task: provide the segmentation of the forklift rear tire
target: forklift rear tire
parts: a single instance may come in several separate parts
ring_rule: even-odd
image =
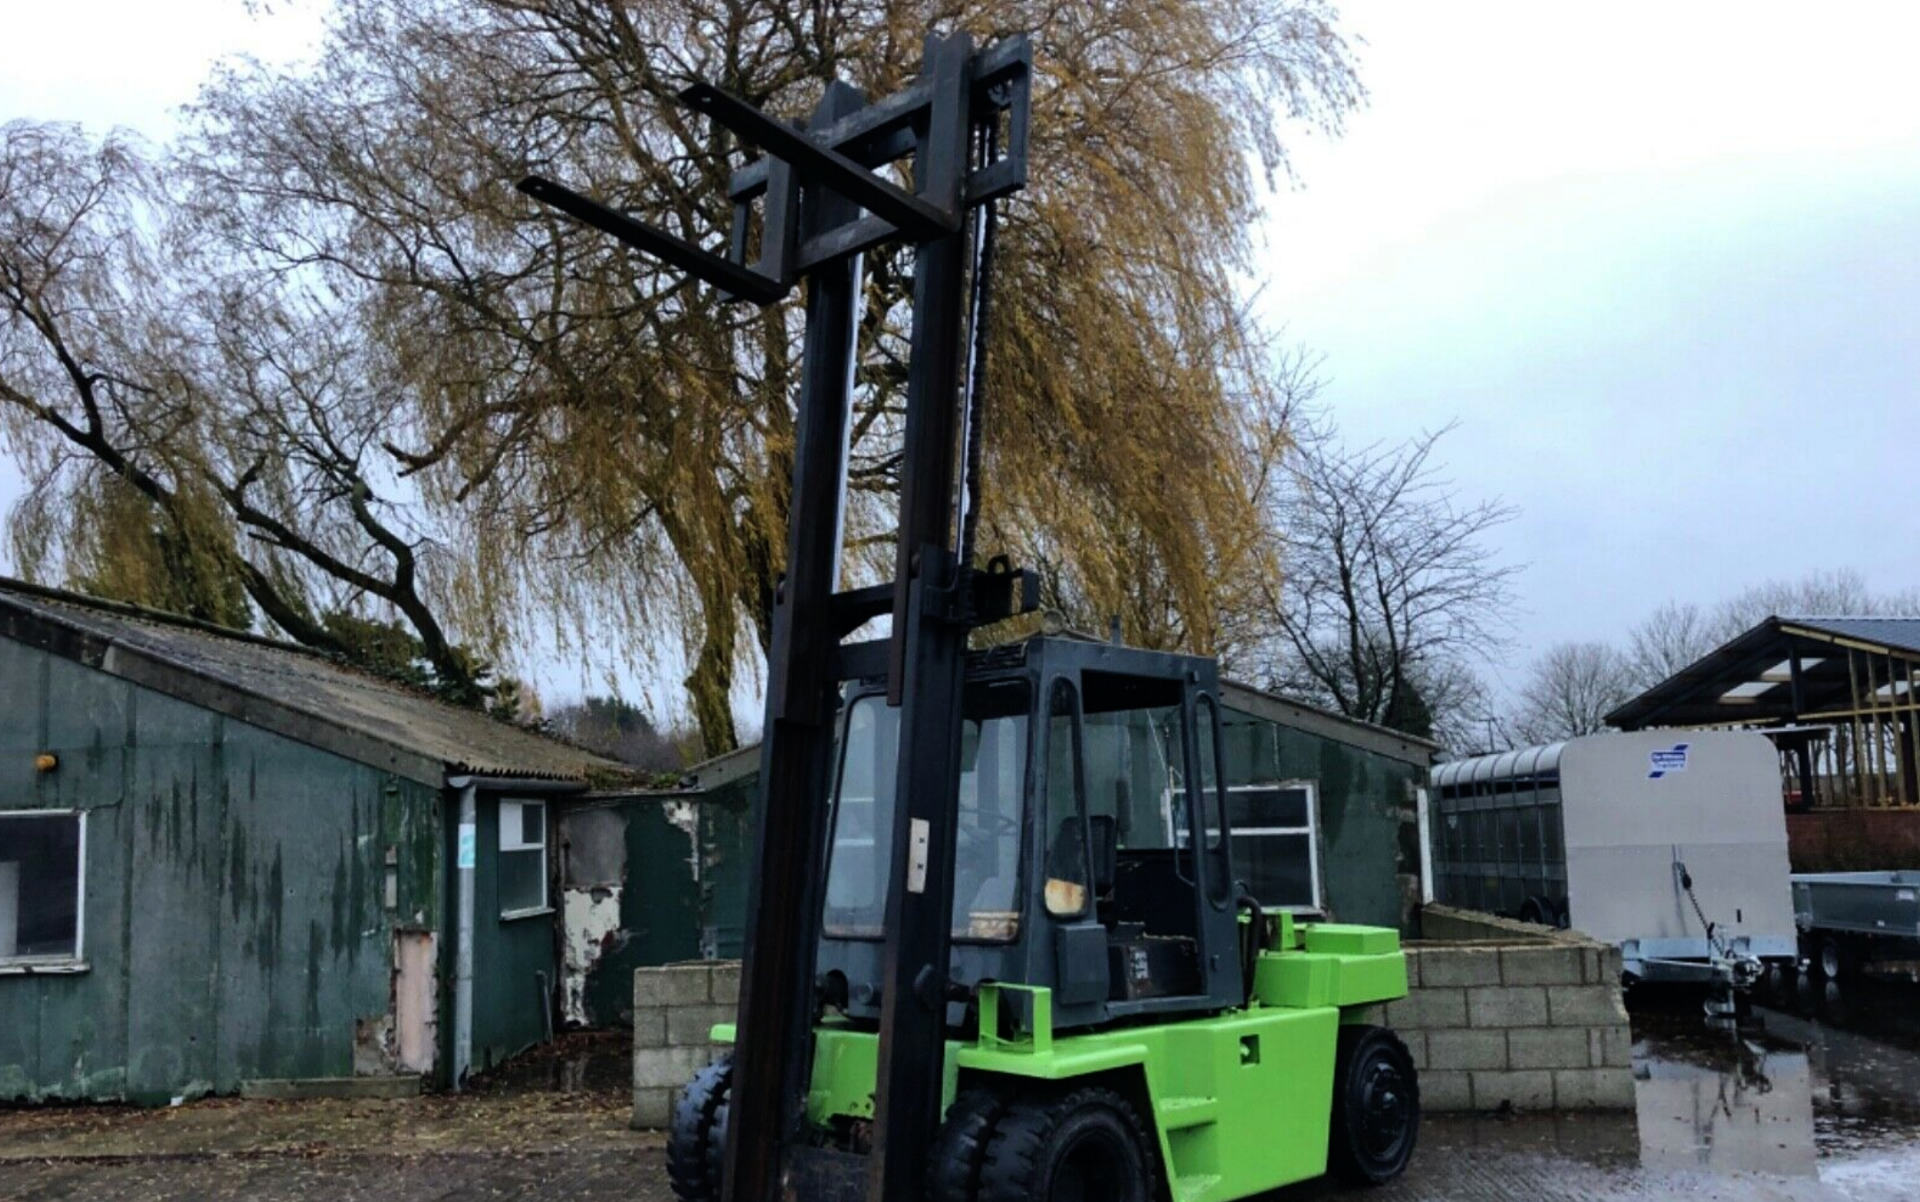
[[[674,1196],[681,1202],[719,1202],[730,1104],[732,1063],[730,1054],[701,1069],[683,1090],[672,1116],[667,1147],[668,1176]]]
[[[930,1157],[928,1192],[929,1202],[973,1202],[977,1199],[989,1144],[995,1127],[1007,1108],[1006,1100],[995,1091],[977,1089],[960,1092],[948,1110]]]
[[[1347,1183],[1378,1186],[1397,1178],[1405,1169],[1416,1145],[1420,1116],[1417,1074],[1406,1046],[1391,1030],[1374,1026],[1354,1025],[1340,1028],[1335,1070],[1333,1108],[1329,1147],[1329,1171]]]
[[[1148,1150],[1146,1129],[1134,1108],[1119,1093],[1090,1087],[1055,1098],[1013,1101],[994,1128],[980,1176],[978,1202],[1152,1202],[1157,1196],[1157,1160]]]

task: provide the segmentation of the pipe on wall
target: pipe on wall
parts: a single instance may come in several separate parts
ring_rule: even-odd
[[[471,1064],[473,1020],[473,976],[475,920],[475,864],[477,857],[477,784],[469,778],[459,785],[457,856],[457,926],[456,930],[452,1065],[451,1086],[457,1090],[462,1088]]]

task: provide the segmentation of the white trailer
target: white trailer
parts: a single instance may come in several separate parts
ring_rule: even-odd
[[[1436,901],[1573,928],[1621,946],[1627,979],[1749,983],[1766,960],[1794,961],[1796,936],[1777,752],[1763,735],[1733,731],[1660,731],[1595,735],[1540,747],[1444,763],[1433,769],[1429,854]]]

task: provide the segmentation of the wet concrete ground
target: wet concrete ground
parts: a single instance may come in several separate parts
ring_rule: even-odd
[[[1709,1027],[1691,996],[1634,998],[1636,1112],[1605,1115],[1430,1117],[1410,1174],[1386,1189],[1356,1194],[1319,1181],[1280,1191],[1266,1202],[1364,1196],[1370,1202],[1697,1199],[1821,1202],[1920,1199],[1920,983],[1878,980],[1840,988],[1792,980],[1768,983],[1752,1021],[1734,1029]],[[659,1137],[626,1131],[626,1048],[618,1038],[585,1036],[516,1063],[468,1095],[383,1102],[258,1103],[216,1100],[158,1112],[99,1106],[0,1113],[0,1200],[29,1199],[376,1199],[397,1201],[508,1198],[668,1202]]]

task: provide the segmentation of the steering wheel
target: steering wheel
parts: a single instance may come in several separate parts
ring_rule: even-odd
[[[995,811],[973,811],[966,826],[969,834],[984,838],[1016,837],[1020,832],[1020,823],[1018,818]]]

